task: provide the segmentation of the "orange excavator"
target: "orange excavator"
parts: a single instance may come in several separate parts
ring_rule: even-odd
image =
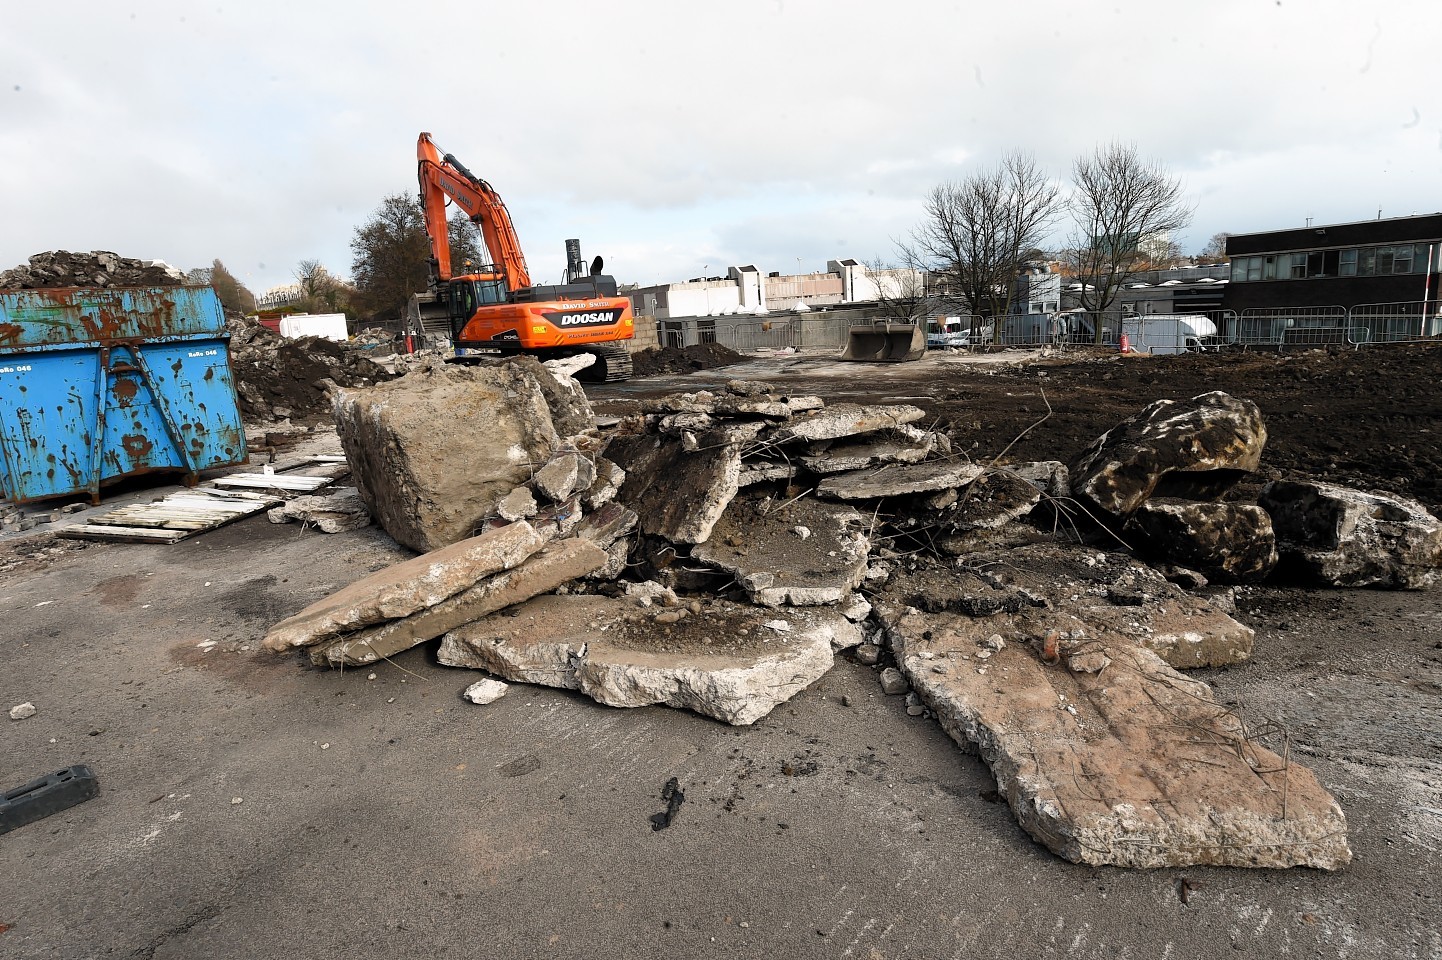
[[[594,382],[624,380],[631,375],[630,355],[625,342],[634,336],[630,299],[619,295],[615,278],[601,273],[603,262],[598,256],[588,270],[581,257],[579,240],[566,240],[566,281],[555,285],[533,285],[511,218],[502,199],[486,181],[474,175],[451,154],[443,154],[423,131],[417,143],[418,175],[424,217],[432,251],[430,292],[412,298],[412,323],[422,327],[444,323],[460,360],[488,355],[526,353],[545,359],[589,353],[598,357],[594,365],[580,371],[577,378]],[[466,213],[480,231],[488,255],[496,262],[479,266],[466,264],[459,276],[453,270],[446,214],[447,197]]]

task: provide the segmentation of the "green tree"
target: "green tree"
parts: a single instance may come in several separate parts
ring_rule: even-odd
[[[368,220],[356,228],[351,244],[353,256],[352,275],[355,288],[353,303],[359,318],[368,323],[381,323],[403,317],[410,295],[427,290],[429,279],[429,246],[420,205],[415,195],[393,194],[384,198]]]
[[[351,244],[353,292],[349,302],[362,322],[383,323],[403,316],[411,295],[427,291],[431,282],[431,251],[419,197],[411,194],[393,194],[384,198],[368,220],[356,228]],[[447,222],[453,272],[458,274],[490,262],[476,227],[460,210],[453,210]]]
[[[215,291],[223,307],[227,312],[247,314],[255,311],[255,297],[223,264],[219,259],[215,259],[209,271],[209,282]]]
[[[447,223],[453,271],[458,274],[472,272],[490,263],[491,259],[486,251],[478,229],[459,208],[452,210]]]

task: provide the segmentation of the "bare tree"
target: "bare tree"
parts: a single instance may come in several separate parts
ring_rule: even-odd
[[[938,289],[961,300],[972,315],[1001,315],[1009,310],[1015,280],[1029,252],[1037,247],[1059,211],[1059,190],[1028,153],[1014,152],[1007,154],[996,167],[971,174],[960,181],[941,184],[931,191],[925,205],[925,218],[904,247],[904,259],[927,268],[937,275]]]
[[[333,274],[317,260],[301,260],[295,269],[294,274],[300,289],[300,298],[295,305],[304,312],[348,312],[353,288],[342,279]]]
[[[864,262],[868,278],[876,288],[876,300],[881,318],[899,322],[922,323],[936,311],[928,296],[925,271],[910,263],[888,263],[879,256]]]
[[[1192,212],[1181,185],[1160,162],[1141,160],[1134,144],[1110,143],[1074,161],[1073,186],[1069,204],[1075,226],[1068,263],[1080,283],[1079,302],[1087,312],[1099,315],[1116,301],[1126,281],[1147,262],[1147,248],[1190,223]],[[1102,343],[1103,327],[1099,321],[1094,326],[1095,343]]]
[[[1211,237],[1206,246],[1198,255],[1197,260],[1202,263],[1226,263],[1230,261],[1226,251],[1226,243],[1231,234],[1227,232],[1218,232]]]

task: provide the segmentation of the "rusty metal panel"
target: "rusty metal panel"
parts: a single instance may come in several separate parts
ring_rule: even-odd
[[[202,334],[221,335],[225,330],[223,312],[211,287],[168,286],[121,288],[61,288],[0,292],[0,350],[91,342],[133,341]]]
[[[96,500],[105,481],[157,471],[178,471],[193,478],[202,470],[245,462],[247,454],[231,371],[223,315],[210,288],[160,288],[32,290],[0,293],[0,493],[17,502],[88,492]]]

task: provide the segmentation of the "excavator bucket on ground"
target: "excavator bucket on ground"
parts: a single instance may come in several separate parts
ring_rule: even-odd
[[[895,362],[919,360],[926,352],[925,330],[921,325],[888,321],[877,321],[863,325],[855,325],[850,328],[847,346],[839,359],[845,361],[870,362]]]

